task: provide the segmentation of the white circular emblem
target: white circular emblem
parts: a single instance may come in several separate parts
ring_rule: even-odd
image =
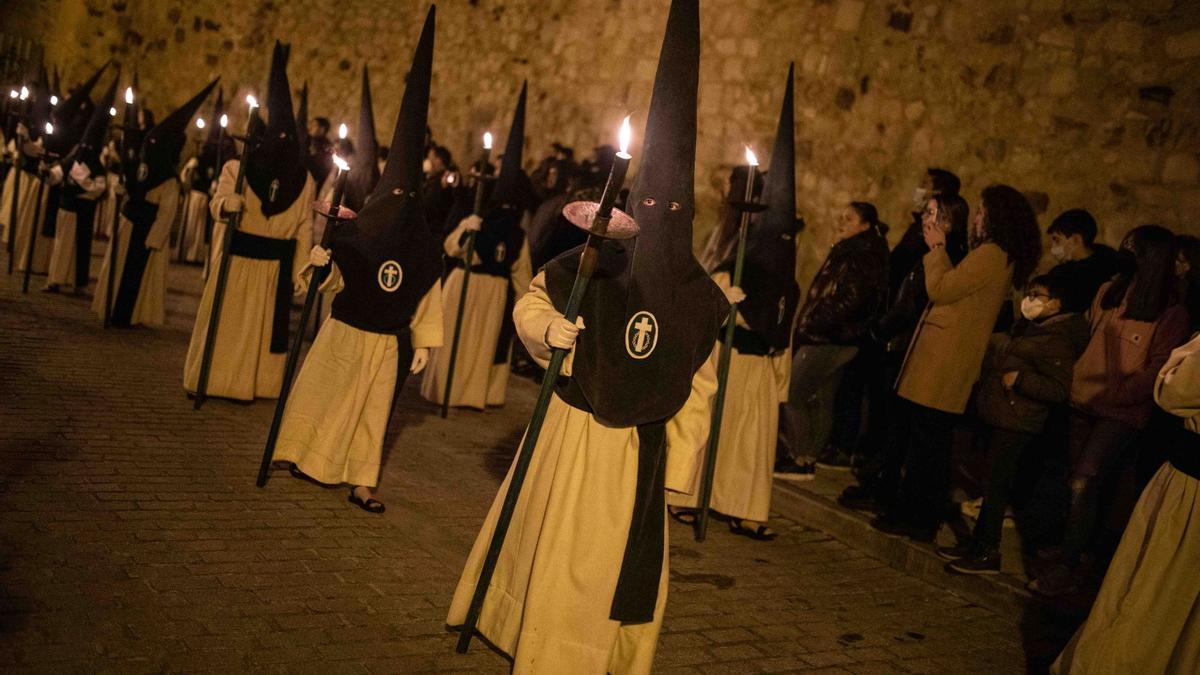
[[[495,258],[496,262],[501,263],[505,260],[507,251],[506,246],[503,242],[497,244],[495,251]]]
[[[401,285],[403,274],[401,266],[395,261],[390,260],[383,263],[378,270],[377,277],[379,285],[384,292],[395,292]]]
[[[653,314],[647,311],[639,311],[633,315],[627,324],[625,335],[625,346],[630,357],[638,360],[647,358],[654,350],[657,344],[659,333],[657,321]]]

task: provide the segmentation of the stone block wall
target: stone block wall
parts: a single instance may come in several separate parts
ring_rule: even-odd
[[[1030,194],[1044,226],[1062,209],[1084,206],[1096,213],[1105,240],[1115,244],[1131,226],[1152,221],[1197,233],[1200,224],[1200,3],[1184,0],[703,0],[697,240],[712,226],[721,180],[749,142],[770,165],[769,151],[788,62],[796,63],[798,207],[810,225],[801,243],[806,278],[827,251],[829,226],[843,205],[854,198],[874,201],[897,236],[908,220],[912,191],[926,165],[946,167],[961,175],[969,202],[991,182],[1006,182]],[[215,74],[241,94],[262,90],[272,39],[292,42],[292,85],[309,81],[311,112],[351,123],[357,118],[358,74],[363,63],[371,67],[380,140],[386,144],[427,0],[341,0],[336,2],[189,0],[25,0],[0,11],[4,23],[43,33],[48,58],[63,68],[67,82],[78,81],[92,64],[109,57],[138,70],[151,107],[161,110],[180,102]],[[633,112],[635,133],[643,126],[667,7],[667,0],[447,0],[440,3],[431,125],[460,161],[472,158],[485,128],[502,138],[522,78],[531,80],[526,158],[533,162],[556,139],[580,150],[612,140],[621,116]]]

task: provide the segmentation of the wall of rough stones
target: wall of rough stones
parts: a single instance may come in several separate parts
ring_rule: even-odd
[[[796,62],[798,207],[811,225],[801,244],[807,275],[825,253],[830,222],[849,199],[871,199],[898,231],[907,223],[911,194],[924,167],[937,164],[961,175],[969,201],[988,183],[1005,181],[1029,193],[1045,226],[1061,210],[1084,205],[1096,214],[1106,240],[1114,244],[1130,226],[1151,221],[1196,232],[1200,224],[1200,4],[1192,0],[707,0],[703,1],[697,240],[712,226],[720,179],[741,156],[744,142],[768,153],[788,62]],[[335,2],[191,0],[19,0],[0,9],[4,29],[43,33],[48,59],[63,66],[66,82],[78,81],[93,64],[109,57],[138,70],[152,108],[177,104],[214,74],[241,92],[262,89],[273,38],[292,42],[292,85],[311,84],[310,111],[348,122],[356,120],[358,71],[365,62],[371,68],[378,126],[386,144],[427,0],[342,0]],[[611,139],[625,111],[633,112],[636,131],[644,122],[668,2],[658,0],[445,0],[440,4],[431,126],[460,159],[472,157],[484,128],[503,134],[521,78],[530,78],[527,156],[532,162],[555,139],[582,149]]]

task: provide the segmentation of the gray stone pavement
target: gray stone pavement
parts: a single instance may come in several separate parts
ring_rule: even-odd
[[[409,381],[390,430],[380,491],[388,512],[376,517],[349,506],[344,489],[322,489],[276,472],[264,490],[253,485],[273,402],[240,405],[217,400],[194,412],[180,385],[198,269],[175,266],[170,322],[166,330],[103,331],[82,298],[19,293],[18,275],[0,280],[0,672],[375,672],[456,671],[504,672],[508,662],[476,641],[469,655],[457,655],[443,619],[465,556],[517,444],[535,393],[534,384],[514,378],[506,407],[481,413],[456,411],[443,421]],[[679,525],[671,530],[671,589],[657,663],[659,672],[1021,672],[1026,665],[1020,624],[910,577],[780,513],[773,523],[782,533],[774,543],[757,543],[717,529],[700,545]]]

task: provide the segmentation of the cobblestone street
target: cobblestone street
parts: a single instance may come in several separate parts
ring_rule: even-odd
[[[253,485],[274,402],[243,405],[213,400],[197,413],[182,391],[181,372],[195,298],[188,292],[169,295],[170,326],[161,330],[103,331],[84,298],[41,294],[39,278],[24,297],[15,276],[0,277],[0,669],[6,672],[408,672],[438,670],[505,672],[507,661],[477,641],[468,655],[457,655],[443,620],[463,562],[517,443],[535,394],[534,383],[513,378],[506,407],[484,413],[455,411],[444,421],[417,394],[417,381],[410,378],[389,431],[380,496],[389,509],[378,517],[348,505],[345,489],[321,489],[276,470],[264,490]],[[657,659],[658,672],[1023,672],[1027,657],[1020,624],[899,571],[781,513],[773,521],[781,536],[771,544],[735,537],[718,526],[705,544],[695,544],[688,529],[672,524],[670,596]],[[171,279],[199,277],[198,268],[175,266]]]

